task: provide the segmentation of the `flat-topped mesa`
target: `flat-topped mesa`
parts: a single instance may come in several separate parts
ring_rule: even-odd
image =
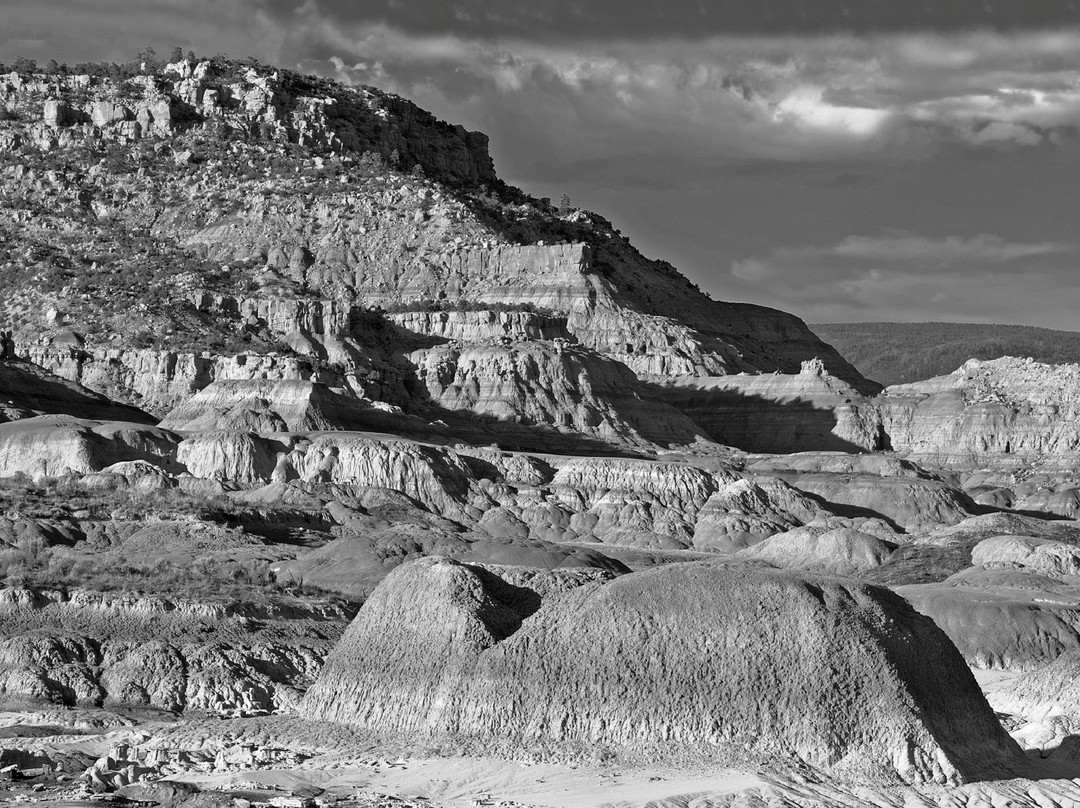
[[[602,754],[628,760],[813,766],[839,778],[946,783],[1015,773],[1023,764],[1019,749],[998,724],[961,657],[938,628],[889,591],[848,581],[702,563],[673,564],[541,597],[486,570],[435,557],[403,565],[390,574],[365,603],[302,702],[301,713],[308,718],[341,722],[379,733],[415,739],[455,739],[482,753],[533,752],[579,757]]]

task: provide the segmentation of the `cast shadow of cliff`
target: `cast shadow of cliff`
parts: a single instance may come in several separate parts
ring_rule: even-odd
[[[81,387],[77,384],[56,377],[28,360],[0,358],[0,398],[18,407],[46,414],[70,415],[74,417],[110,421],[123,421],[154,426],[158,419],[138,408],[110,400]]]
[[[373,428],[411,438],[447,444],[462,442],[480,446],[496,444],[500,449],[570,455],[597,455],[611,457],[646,457],[647,451],[583,434],[559,429],[549,424],[528,422],[469,410],[449,409],[433,398],[427,386],[418,376],[418,368],[409,355],[413,351],[428,349],[453,343],[453,339],[417,333],[389,320],[384,312],[370,311],[363,325],[365,337],[377,341],[399,374],[407,397],[403,403],[404,415],[383,414],[371,423]]]
[[[752,393],[729,389],[713,390],[648,384],[656,399],[666,403],[692,420],[712,440],[747,452],[775,454],[786,454],[809,451],[838,451],[852,454],[891,450],[890,438],[878,424],[868,428],[860,443],[836,433],[840,423],[835,411],[804,398],[795,397],[778,400]]]
[[[461,442],[478,446],[493,446],[504,450],[571,455],[635,458],[646,457],[648,453],[576,433],[567,433],[546,425],[524,423],[511,419],[467,411],[452,410],[439,405],[428,396],[417,396],[409,422],[400,421],[396,425],[386,424],[395,432],[404,436],[449,444]]]

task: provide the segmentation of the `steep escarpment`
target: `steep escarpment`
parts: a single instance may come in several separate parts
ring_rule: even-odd
[[[521,343],[473,346],[446,345],[412,353],[409,358],[416,366],[416,379],[432,403],[451,411],[468,411],[521,423],[588,436],[613,444],[650,446],[692,443],[703,435],[693,422],[664,403],[648,398],[635,375],[624,365],[572,345]]]
[[[713,302],[666,263],[644,259],[603,217],[533,199],[497,180],[482,136],[438,121],[404,100],[370,89],[217,59],[141,67],[123,79],[103,70],[80,76],[8,73],[0,82],[3,105],[0,207],[11,213],[0,260],[9,292],[0,303],[18,353],[54,373],[162,418],[215,382],[303,381],[343,389],[367,409],[376,401],[432,421],[446,420],[439,412],[491,415],[517,425],[634,446],[692,442],[701,431],[668,409],[642,380],[795,370],[811,358],[864,392],[876,389],[792,315],[759,307]],[[431,367],[495,354],[508,338],[518,354],[536,357],[537,379],[505,378],[506,361],[476,363],[460,392],[432,382]],[[584,374],[586,383],[634,414],[603,414],[595,403],[567,401],[569,384]],[[243,427],[245,415],[227,406],[220,428]],[[281,427],[270,414],[250,418],[247,426]],[[547,390],[553,401],[533,409],[509,402],[543,398]],[[501,386],[494,397],[469,391]]]
[[[505,581],[448,560],[430,559],[403,567],[391,575],[363,607],[301,705],[305,717],[337,720],[373,730],[425,737],[459,736],[488,748],[583,750],[600,746],[622,756],[675,760],[703,756],[729,760],[798,761],[844,776],[947,782],[1008,771],[1018,765],[1018,749],[997,723],[955,650],[933,624],[885,591],[850,583],[702,564],[675,565],[547,596],[537,610]]]
[[[949,375],[888,388],[874,397],[832,375],[820,361],[805,362],[798,374],[700,376],[665,379],[656,389],[665,401],[697,423],[713,439],[751,451],[779,453],[830,450],[850,452],[889,450],[925,465],[959,469],[980,467],[989,458],[997,468],[1016,471],[1032,463],[1051,471],[1068,471],[1080,449],[1080,365],[1044,365],[1030,359],[1007,357],[987,361],[971,360]],[[1069,505],[1063,500],[1052,507],[1060,509]]]

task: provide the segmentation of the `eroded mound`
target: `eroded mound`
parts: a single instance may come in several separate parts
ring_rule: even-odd
[[[400,566],[377,588],[343,637],[301,706],[305,717],[342,722],[384,733],[421,737],[457,737],[489,750],[532,750],[579,754],[605,749],[625,758],[723,760],[768,764],[804,762],[837,776],[946,782],[1010,772],[1019,764],[1018,749],[996,721],[958,653],[933,623],[887,591],[856,583],[705,562],[672,565],[546,597],[538,610],[527,586],[512,586],[489,571],[437,557]]]
[[[875,536],[848,528],[829,529],[826,525],[812,525],[798,528],[772,536],[759,543],[741,551],[742,556],[765,561],[782,568],[809,569],[844,575],[853,575],[880,566],[896,548],[895,544],[885,541]]]

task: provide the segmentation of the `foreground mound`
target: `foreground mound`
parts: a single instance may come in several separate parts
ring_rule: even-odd
[[[934,624],[887,591],[855,583],[704,562],[673,565],[582,587],[540,600],[527,586],[514,586],[489,571],[441,558],[427,558],[398,568],[377,588],[343,637],[301,707],[305,717],[338,721],[381,732],[420,737],[452,736],[495,750],[613,753],[626,757],[656,760],[717,759],[762,764],[805,762],[839,776],[900,778],[906,781],[952,781],[1012,771],[1019,751],[995,720],[958,653]]]

